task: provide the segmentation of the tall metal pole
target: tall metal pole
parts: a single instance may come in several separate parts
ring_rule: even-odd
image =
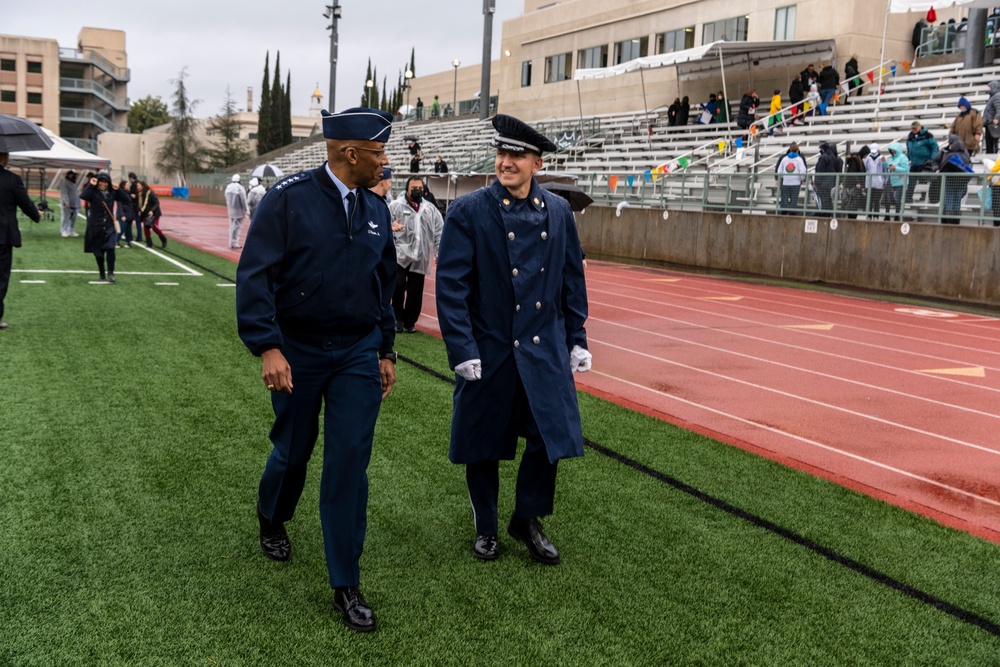
[[[885,16],[879,62],[879,67],[878,88],[876,92],[876,104],[874,112],[874,130],[878,131],[880,127],[879,119],[882,85],[882,70],[885,68],[882,66],[885,61],[885,48],[887,28],[889,18],[891,2],[888,0],[886,2]]]
[[[987,11],[983,9],[974,8],[969,10],[965,47],[964,68],[969,69],[977,69],[984,67],[985,54]]]
[[[452,65],[454,69],[453,102],[452,112],[452,116],[456,118],[458,114],[457,97],[457,71],[461,64],[459,60],[456,59],[452,61]]]
[[[491,75],[492,38],[493,26],[493,16],[495,12],[495,0],[483,0],[484,25],[483,50],[481,73],[481,81],[479,97],[479,120],[485,120],[489,117]]]
[[[338,21],[341,16],[341,6],[338,0],[333,0],[333,4],[327,6],[328,12],[323,15],[329,15],[331,22],[327,29],[331,30],[330,39],[330,62],[328,107],[331,112],[335,111],[336,101],[336,72],[338,57],[338,44],[339,40],[338,29]]]

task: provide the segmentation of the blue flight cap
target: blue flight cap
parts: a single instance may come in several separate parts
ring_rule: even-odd
[[[517,153],[531,152],[540,156],[545,151],[557,151],[557,146],[545,136],[519,119],[503,114],[498,114],[491,120],[496,133],[489,144],[495,148]]]
[[[341,140],[363,140],[381,142],[387,142],[390,136],[393,116],[389,113],[369,108],[360,107],[348,109],[332,115],[327,109],[322,111],[323,134],[326,139]]]
[[[383,170],[382,176],[382,180],[387,180],[392,178],[392,169],[388,167],[384,167]]]

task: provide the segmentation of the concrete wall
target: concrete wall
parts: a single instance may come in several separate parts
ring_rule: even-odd
[[[816,233],[805,232],[806,218],[794,217],[670,211],[666,221],[662,210],[624,209],[618,218],[615,209],[593,206],[577,219],[584,250],[590,255],[665,262],[685,266],[731,271],[808,282],[822,282],[910,295],[1000,306],[1000,229],[989,227],[955,226],[910,223],[910,232],[904,236],[901,223],[839,219],[834,230],[829,219],[818,219]]]

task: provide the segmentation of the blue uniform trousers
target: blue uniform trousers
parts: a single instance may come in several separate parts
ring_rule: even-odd
[[[271,393],[275,419],[270,435],[273,447],[259,485],[259,501],[262,512],[273,520],[283,522],[292,519],[306,479],[306,468],[318,435],[318,419],[321,408],[325,402],[323,464],[320,492],[320,514],[331,588],[359,585],[359,560],[362,553],[367,521],[368,481],[366,471],[370,458],[375,424],[381,401],[381,383],[377,353],[382,334],[377,328],[360,340],[325,337],[323,347],[302,344],[286,339],[282,351],[292,370],[293,394]]]
[[[526,445],[519,468],[516,486],[514,516],[526,518],[549,516],[553,510],[557,468],[558,461],[550,463],[544,443],[529,405],[523,384],[518,376],[512,419],[520,420],[519,432],[525,437]],[[499,460],[485,460],[466,465],[466,477],[470,500],[473,508],[475,528],[478,535],[498,535]]]

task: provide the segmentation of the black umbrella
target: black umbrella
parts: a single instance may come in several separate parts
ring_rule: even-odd
[[[572,211],[578,212],[583,210],[588,206],[593,203],[593,199],[577,185],[550,181],[541,184],[541,187],[550,191],[566,199],[569,203]]]
[[[38,125],[29,120],[14,116],[0,114],[0,152],[8,153],[22,151],[47,150],[52,147],[53,142]]]

